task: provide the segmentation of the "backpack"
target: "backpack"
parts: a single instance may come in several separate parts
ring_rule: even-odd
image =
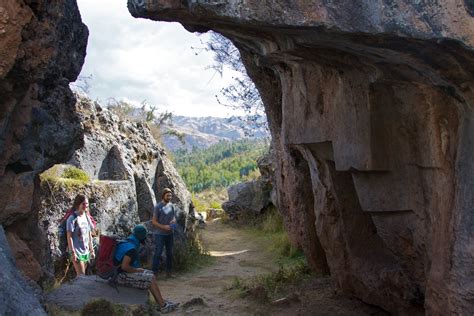
[[[113,287],[118,291],[117,284],[117,278],[119,274],[119,269],[120,265],[114,265],[114,257],[118,244],[130,242],[127,240],[119,240],[118,236],[111,236],[101,235],[100,238],[98,255],[96,261],[97,271],[97,275],[101,278],[108,281],[108,284]]]
[[[99,252],[96,261],[97,271],[97,275],[103,279],[108,280],[116,278],[118,274],[118,266],[114,265],[113,259],[117,245],[123,241],[119,241],[117,236],[111,236],[101,235],[99,243]]]

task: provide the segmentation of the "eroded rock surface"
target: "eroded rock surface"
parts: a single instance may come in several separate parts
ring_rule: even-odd
[[[24,316],[29,315],[47,315],[46,313],[40,304],[37,294],[27,282],[16,266],[14,257],[13,257],[3,228],[0,224],[0,262],[2,269],[0,269],[0,277],[2,281],[0,283],[0,315],[20,315]]]
[[[274,1],[127,0],[132,16],[156,20],[181,22],[189,31],[214,30],[230,38],[239,49],[248,73],[254,80],[264,101],[276,156],[276,182],[279,208],[283,213],[293,241],[302,246],[314,270],[324,272],[329,268],[333,280],[340,290],[397,314],[468,314],[474,310],[474,260],[473,247],[474,163],[472,156],[474,137],[474,24],[472,1],[405,1],[399,0],[359,1]]]
[[[36,280],[40,277],[38,257],[40,257],[41,249],[36,240],[38,236],[38,211],[34,206],[39,194],[37,175],[57,162],[63,162],[69,159],[74,150],[81,146],[81,131],[77,114],[75,110],[75,99],[69,88],[69,83],[75,80],[81,69],[84,59],[88,34],[86,26],[82,23],[75,0],[56,1],[4,0],[0,2],[0,224],[4,225],[15,257],[19,266],[25,269],[26,275]]]

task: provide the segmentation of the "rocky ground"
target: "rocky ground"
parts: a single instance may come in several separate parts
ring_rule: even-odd
[[[282,289],[278,297],[291,298],[279,304],[263,301],[251,297],[241,298],[234,292],[229,290],[236,277],[249,278],[264,273],[276,272],[278,268],[271,254],[264,250],[264,245],[258,242],[244,230],[224,224],[218,219],[208,223],[203,232],[203,239],[211,255],[216,258],[213,264],[200,270],[180,275],[173,279],[167,279],[159,274],[159,286],[165,298],[180,303],[180,307],[172,314],[179,315],[284,315],[312,315],[316,312],[320,315],[385,315],[381,310],[363,303],[357,300],[336,294],[328,278],[316,277],[298,284],[289,285],[286,289]],[[122,289],[117,293],[112,287],[103,286],[100,282],[80,280],[80,283],[95,287],[100,286],[101,290],[92,292],[94,298],[103,297],[109,299],[116,296],[116,302],[140,304],[144,304],[146,300],[145,293],[134,302],[130,302],[130,297],[138,297],[139,293],[129,293]],[[79,290],[68,285],[55,291],[48,296],[49,303],[57,304],[70,311],[79,308],[70,302],[66,291],[72,289],[75,293]]]

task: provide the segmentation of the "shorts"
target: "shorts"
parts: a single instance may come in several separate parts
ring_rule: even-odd
[[[151,285],[152,280],[155,274],[150,270],[144,270],[144,272],[132,273],[121,272],[117,277],[117,284],[129,287],[141,289],[149,289]]]
[[[90,260],[90,253],[84,254],[77,254],[76,252],[76,258],[77,258],[79,262],[83,262],[88,263]],[[69,253],[69,256],[72,260],[72,255],[73,254]]]

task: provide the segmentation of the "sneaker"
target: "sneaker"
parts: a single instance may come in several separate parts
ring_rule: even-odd
[[[175,308],[176,308],[181,304],[179,303],[175,303],[171,301],[165,300],[165,303],[167,303],[171,305]]]
[[[165,305],[164,306],[159,308],[159,312],[163,314],[164,314],[168,313],[172,311],[177,307],[171,302],[165,301]]]

